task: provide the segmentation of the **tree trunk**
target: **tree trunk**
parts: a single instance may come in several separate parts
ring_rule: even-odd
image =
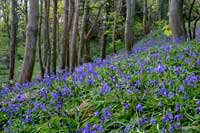
[[[143,27],[144,29],[143,30],[145,35],[148,34],[148,28],[147,23],[148,13],[147,4],[147,0],[144,0],[143,13]]]
[[[9,73],[9,80],[13,80],[14,76],[15,60],[16,45],[17,41],[16,43],[17,31],[17,26],[18,22],[16,10],[17,1],[16,0],[12,0],[11,3],[11,33],[10,38],[11,36],[10,41],[10,58]]]
[[[101,46],[102,44],[101,49],[101,60],[104,60],[106,57],[106,48],[108,36],[107,29],[108,14],[108,5],[106,5],[105,10],[105,14],[103,22],[103,29],[102,40],[101,44],[102,42]]]
[[[42,53],[41,42],[41,32],[42,26],[43,12],[43,0],[40,0],[40,10],[39,21],[38,36],[38,41],[37,39],[38,43],[38,50],[39,60],[41,72],[41,78],[44,78],[44,72],[45,70],[44,69],[42,57]]]
[[[54,7],[53,5],[54,14],[53,27],[53,52],[52,65],[53,73],[56,74],[56,67],[57,63],[56,65],[57,61],[57,43],[56,45],[57,41],[57,0],[54,0],[53,3]]]
[[[43,34],[44,38],[44,60],[43,58],[44,63],[44,67],[47,71],[49,75],[50,73],[50,65],[51,59],[50,61],[51,57],[51,49],[49,35],[49,14],[50,0],[44,0],[45,7],[44,14],[44,36]]]
[[[38,8],[39,4],[38,0],[29,0],[28,20],[28,22],[26,32],[26,47],[25,52],[24,59],[22,67],[22,70],[20,78],[20,83],[23,83],[27,81],[31,81],[34,67],[35,60],[36,48],[37,35],[38,27]]]
[[[86,39],[85,41],[86,36],[85,33],[86,28],[87,18],[89,14],[89,10],[87,9],[89,9],[88,2],[89,1],[85,0],[84,7],[84,11],[81,24],[80,39],[79,47],[78,56],[78,65],[81,65],[83,62],[83,52]]]
[[[120,6],[119,8],[121,1],[122,0],[117,0],[115,3],[115,9],[114,14],[115,12],[114,19],[113,30],[112,37],[112,41],[113,53],[116,53],[117,52],[115,42],[116,31],[118,18],[118,13],[120,9]]]
[[[194,39],[192,35],[191,23],[192,15],[192,11],[196,0],[193,0],[189,10],[189,14],[188,25],[188,30],[189,38],[190,40]]]
[[[73,71],[75,67],[77,62],[77,57],[76,59],[77,55],[76,45],[77,35],[78,26],[79,16],[80,0],[76,0],[76,4],[74,16],[73,23],[72,35],[71,42],[70,48],[71,46],[70,50],[71,54],[70,52],[70,69],[71,73]]]
[[[67,63],[68,60],[69,62],[69,25],[68,27],[69,23],[68,25],[69,21],[69,0],[65,0],[64,3],[64,15],[63,30],[63,43],[61,51],[62,55],[61,53],[61,68],[63,71],[66,67]]]
[[[185,39],[186,36],[185,31],[185,26],[184,24],[182,11],[183,7],[183,0],[170,0],[169,3],[169,19],[170,27],[172,31],[173,40],[179,41]]]
[[[133,41],[134,41],[133,26],[134,22],[135,8],[135,0],[126,0],[126,9],[127,7],[126,13],[126,17],[125,32],[125,46],[127,54],[132,50]]]
[[[159,8],[159,18],[160,20],[165,19],[167,19],[168,5],[169,4],[168,0],[160,0],[158,1],[159,3],[158,2]]]

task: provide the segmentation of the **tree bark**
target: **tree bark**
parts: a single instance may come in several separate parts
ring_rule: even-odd
[[[83,52],[86,39],[85,31],[86,29],[87,18],[89,14],[89,9],[88,11],[89,5],[88,7],[88,2],[89,1],[85,0],[84,7],[84,11],[81,24],[80,39],[79,47],[78,56],[78,65],[81,65],[83,62]]]
[[[63,43],[61,51],[62,55],[61,53],[61,67],[60,67],[63,71],[66,67],[66,64],[69,68],[68,61],[69,63],[69,0],[65,0],[64,3],[64,15],[63,30]]]
[[[135,0],[126,0],[126,9],[127,7],[126,13],[126,17],[125,32],[125,46],[127,54],[132,50],[133,41],[134,41],[133,26],[134,22],[135,8]]]
[[[40,10],[39,21],[38,36],[38,41],[37,39],[38,43],[38,51],[39,59],[40,67],[41,71],[40,69],[41,73],[41,78],[44,78],[44,72],[45,74],[44,70],[45,71],[44,69],[42,57],[42,53],[41,42],[41,31],[42,27],[43,13],[43,0],[40,0]]]
[[[143,27],[144,29],[143,30],[145,35],[148,34],[148,28],[147,23],[148,19],[147,21],[148,15],[147,2],[147,0],[144,0],[143,11]]]
[[[182,11],[183,7],[183,0],[170,0],[169,3],[169,19],[170,27],[172,31],[173,40],[181,40],[185,39],[186,36],[185,31],[185,26],[184,24]]]
[[[27,81],[31,81],[33,72],[34,65],[35,61],[36,47],[37,36],[38,26],[38,9],[39,3],[38,5],[38,0],[29,0],[28,20],[28,22],[26,32],[26,46],[24,58],[20,79],[20,83],[23,83]]]
[[[16,44],[17,46],[16,42],[17,44],[16,40],[17,34],[17,26],[18,22],[16,10],[17,3],[16,3],[17,1],[16,0],[12,0],[11,3],[11,33],[10,38],[11,36],[10,41],[10,58],[9,73],[9,80],[13,80],[14,76],[15,60]]]
[[[76,0],[76,4],[74,16],[73,22],[72,35],[70,49],[70,53],[71,51],[70,56],[70,71],[72,72],[74,69],[76,65],[77,61],[77,50],[76,46],[77,34],[78,26],[79,16],[80,0]]]
[[[115,42],[116,31],[118,18],[118,13],[120,9],[120,6],[119,8],[121,1],[122,0],[116,0],[115,5],[114,18],[113,30],[112,37],[112,41],[113,53],[117,54],[115,53],[117,53]]]
[[[43,62],[44,60],[44,69],[46,69],[48,74],[50,74],[50,70],[51,54],[51,49],[49,35],[49,14],[50,0],[44,0],[45,9],[44,10],[44,36],[43,34],[44,38],[44,57]]]
[[[188,25],[188,30],[189,38],[190,40],[194,39],[192,35],[191,22],[192,16],[192,12],[194,5],[196,1],[197,0],[193,0],[189,10],[189,14]]]
[[[53,8],[54,12],[53,10],[54,14],[53,27],[53,52],[52,65],[52,69],[54,74],[56,74],[57,59],[57,0],[54,0],[53,3]]]

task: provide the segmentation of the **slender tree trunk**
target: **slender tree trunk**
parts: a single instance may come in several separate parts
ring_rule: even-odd
[[[76,4],[74,16],[73,23],[72,35],[70,52],[71,52],[70,55],[70,71],[72,72],[74,69],[76,64],[77,58],[76,60],[77,53],[76,46],[77,34],[78,26],[79,16],[80,0],[76,0]]]
[[[186,36],[185,31],[185,26],[184,24],[182,11],[183,5],[183,0],[170,0],[169,3],[169,19],[170,27],[172,31],[172,35],[174,40],[178,40],[176,39],[180,40],[181,38],[181,40],[185,39]]]
[[[127,10],[126,13],[126,18],[125,33],[125,46],[127,54],[132,50],[133,41],[134,41],[133,26],[134,22],[135,8],[135,0],[126,0],[126,6]]]
[[[56,65],[57,61],[57,43],[56,45],[57,41],[57,0],[54,0],[53,6],[54,5],[53,9],[54,11],[54,18],[53,22],[54,20],[53,25],[53,52],[52,65],[53,73],[56,74],[56,69],[57,63]]]
[[[105,9],[105,13],[103,25],[103,29],[102,40],[101,44],[102,42],[101,46],[102,44],[101,49],[101,58],[103,61],[106,57],[106,48],[108,35],[107,32],[107,24],[106,24],[108,20],[108,6],[106,5]]]
[[[168,5],[169,4],[168,0],[160,0],[158,1],[159,9],[159,18],[160,20],[165,19],[167,19]]]
[[[10,69],[9,74],[9,80],[13,80],[14,76],[15,60],[16,44],[17,46],[16,42],[17,44],[16,40],[17,34],[17,26],[18,22],[16,10],[17,3],[16,3],[17,1],[16,0],[12,0],[11,3],[11,33],[10,38],[11,36],[10,41],[10,60],[9,71]]]
[[[120,0],[116,0],[115,5],[115,9],[114,14],[115,12],[114,19],[113,30],[112,37],[112,41],[113,53],[117,53],[115,42],[116,31],[118,18],[118,14],[119,10],[118,12],[119,8],[119,4],[121,3]]]
[[[63,71],[66,67],[66,64],[68,68],[69,67],[68,63],[69,59],[69,0],[65,0],[64,3],[64,16],[63,31],[63,43],[61,51],[62,55],[61,53],[61,69],[63,69]]]
[[[31,81],[32,77],[32,75],[34,67],[35,60],[36,48],[37,35],[38,27],[38,8],[39,4],[38,0],[29,0],[28,20],[26,36],[26,47],[25,52],[24,59],[22,67],[22,70],[20,78],[20,83],[23,83],[27,81]]]
[[[200,19],[200,16],[198,16],[195,20],[193,28],[193,39],[197,38],[196,37],[196,29],[197,23]]]
[[[144,0],[143,13],[143,27],[144,29],[143,30],[145,35],[148,34],[148,28],[147,23],[148,13],[147,4],[147,0]]]
[[[44,60],[43,58],[44,63],[44,67],[47,71],[49,75],[50,73],[50,69],[51,63],[50,65],[51,59],[51,49],[49,35],[49,14],[50,0],[44,0],[45,9],[44,12],[44,36],[43,34],[44,38]]]
[[[189,38],[190,40],[194,39],[192,35],[191,23],[192,15],[192,11],[196,0],[193,0],[189,10],[189,14],[188,25],[188,30]]]
[[[86,28],[87,18],[89,14],[89,12],[88,7],[89,9],[88,5],[88,1],[86,0],[85,0],[84,7],[84,11],[81,24],[80,39],[79,49],[78,54],[78,65],[81,65],[83,62],[83,52],[85,43],[86,39],[85,41],[86,35],[85,34]]]
[[[25,10],[26,23],[27,25],[28,19],[28,0],[24,0]]]
[[[41,72],[41,78],[44,78],[44,72],[45,70],[44,69],[42,57],[42,53],[41,42],[41,31],[42,27],[43,13],[43,0],[40,0],[40,10],[39,21],[38,36],[38,41],[37,39],[38,43],[38,50],[39,60]]]

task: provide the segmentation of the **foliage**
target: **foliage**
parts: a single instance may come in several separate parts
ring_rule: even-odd
[[[134,48],[128,57],[120,53],[116,55],[112,55],[102,62],[101,59],[95,59],[93,64],[89,63],[79,67],[72,74],[60,72],[55,77],[54,75],[48,76],[47,74],[43,80],[39,79],[34,82],[21,85],[17,83],[14,88],[5,87],[0,91],[1,109],[0,120],[1,130],[12,132],[76,132],[74,131],[83,132],[91,131],[102,132],[192,132],[200,132],[200,81],[199,83],[200,74],[198,70],[200,69],[200,44],[196,41],[192,41],[187,43],[177,44],[168,39],[162,40],[155,40],[151,39],[146,41],[141,45]],[[161,45],[154,45],[156,43]]]

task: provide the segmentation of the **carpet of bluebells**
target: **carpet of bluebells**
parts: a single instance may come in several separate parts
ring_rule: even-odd
[[[188,42],[180,43],[173,42],[169,39],[165,39],[161,41],[150,39],[138,47],[133,48],[130,55],[119,54],[110,56],[105,60],[95,59],[93,63],[85,64],[75,69],[75,72],[69,73],[62,71],[55,75],[47,76],[43,79],[38,78],[35,82],[22,84],[17,83],[13,88],[5,87],[0,90],[0,132],[31,132],[35,133],[42,132],[42,133],[49,132],[90,133],[127,132],[142,132],[151,133],[160,132],[164,133],[183,132],[200,132],[200,39]]]

